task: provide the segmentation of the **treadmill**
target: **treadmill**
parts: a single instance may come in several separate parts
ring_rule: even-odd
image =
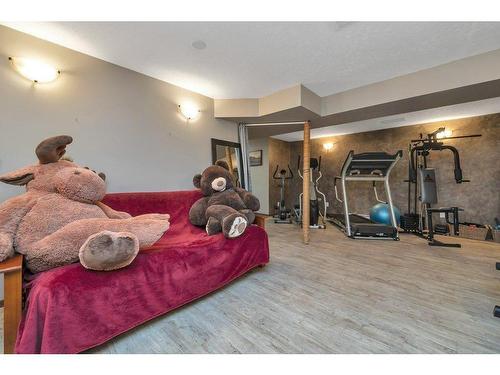
[[[391,194],[389,182],[390,173],[395,165],[402,156],[402,149],[393,155],[383,152],[372,152],[356,154],[351,150],[343,165],[340,176],[334,177],[334,186],[336,199],[343,204],[343,213],[330,215],[329,214],[328,221],[336,225],[349,237],[355,239],[386,239],[399,240],[397,225]],[[378,198],[376,187],[376,182],[383,182],[385,189],[390,211],[391,225],[382,224],[373,222],[367,217],[357,214],[350,213],[347,196],[346,181],[372,181],[375,195],[377,201],[385,203]],[[339,198],[337,186],[337,181],[341,182],[342,199]]]

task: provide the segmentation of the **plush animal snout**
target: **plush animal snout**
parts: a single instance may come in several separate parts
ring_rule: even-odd
[[[223,177],[219,177],[213,180],[211,185],[213,190],[217,191],[221,191],[225,190],[226,186],[226,179]]]
[[[106,192],[106,185],[102,178],[92,171],[84,168],[75,167],[73,168],[65,168],[58,172],[54,177],[56,189],[60,194],[72,200],[88,203],[93,203],[102,200]]]

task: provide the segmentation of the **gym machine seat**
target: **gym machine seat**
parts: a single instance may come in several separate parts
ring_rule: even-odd
[[[338,214],[330,215],[329,221],[341,228],[347,236],[351,238],[376,239],[388,239],[399,240],[397,225],[389,184],[389,179],[390,173],[397,162],[402,156],[402,150],[399,150],[396,154],[392,155],[384,152],[374,152],[354,154],[354,151],[350,151],[341,171],[341,175],[334,178],[334,186],[336,199],[343,204],[344,214]],[[374,182],[379,181],[384,182],[391,218],[391,225],[376,223],[365,217],[360,215],[349,213],[349,209],[347,196],[346,181],[370,181]],[[337,183],[340,179],[343,199],[338,197]],[[376,189],[374,185],[374,190],[377,198]]]

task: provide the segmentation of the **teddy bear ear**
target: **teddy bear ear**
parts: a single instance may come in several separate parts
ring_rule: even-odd
[[[216,165],[221,167],[229,171],[229,166],[227,162],[223,160],[217,160],[215,164]]]
[[[201,186],[201,181],[202,175],[200,174],[196,174],[193,178],[193,184],[196,188],[200,188]]]

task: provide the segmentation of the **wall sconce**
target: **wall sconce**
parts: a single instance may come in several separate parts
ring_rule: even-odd
[[[333,149],[334,143],[330,142],[326,143],[324,143],[323,146],[324,150],[327,152],[331,151]]]
[[[446,129],[442,130],[444,131],[439,132],[436,134],[436,138],[440,139],[444,138],[451,137],[453,133],[452,130]]]
[[[14,68],[19,74],[35,83],[46,83],[54,81],[58,77],[60,73],[58,69],[40,61],[35,60],[26,58],[18,58],[8,57]]]
[[[186,118],[187,121],[192,120],[198,117],[201,111],[195,106],[191,104],[178,105],[180,113]]]

